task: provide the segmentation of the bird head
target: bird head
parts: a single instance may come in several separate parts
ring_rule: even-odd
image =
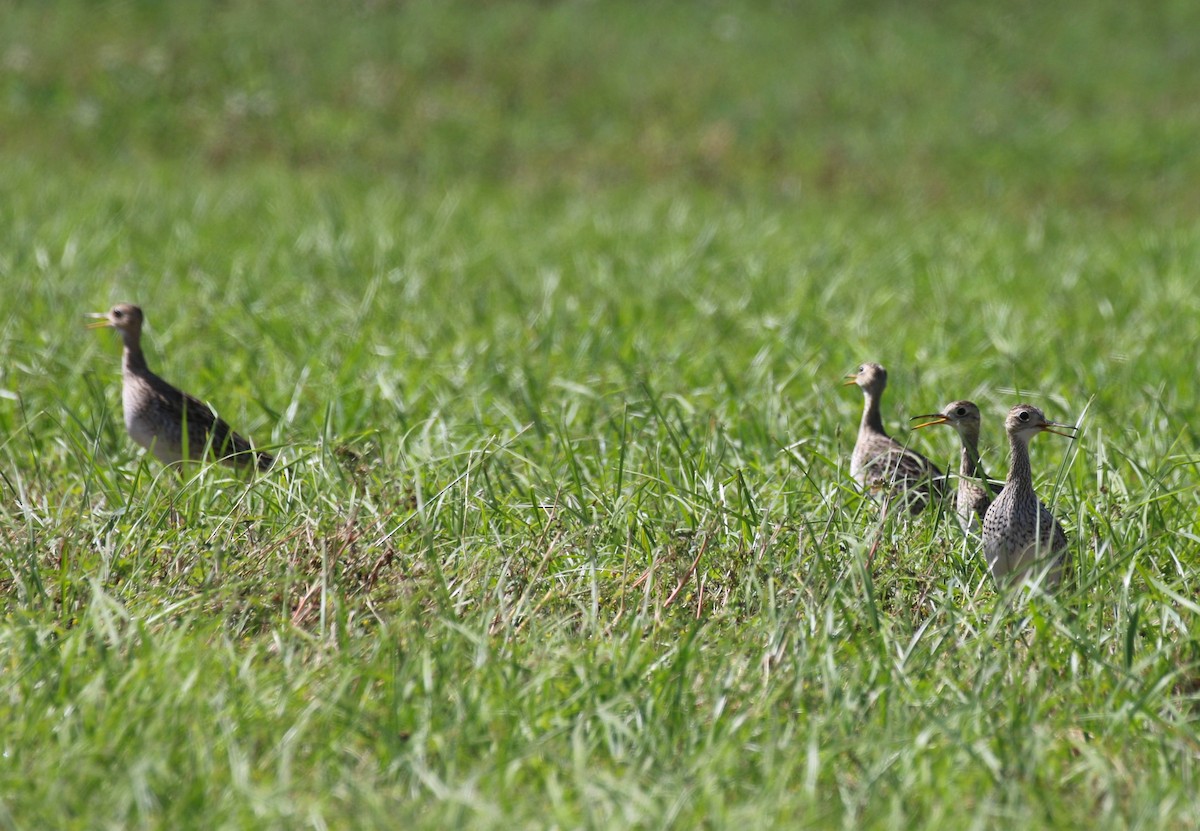
[[[93,329],[106,328],[116,328],[125,335],[139,336],[144,320],[142,310],[136,305],[125,303],[115,304],[108,312],[90,314],[89,317],[97,319],[96,322],[88,324],[87,328]]]

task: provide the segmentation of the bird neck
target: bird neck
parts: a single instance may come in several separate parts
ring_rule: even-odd
[[[1016,491],[1027,491],[1032,492],[1032,476],[1027,441],[1015,435],[1010,435],[1010,464],[1006,480],[1006,489],[1012,488]]]
[[[124,344],[123,357],[123,371],[127,373],[147,370],[147,366],[143,352],[140,345],[140,333],[121,332]]]
[[[979,457],[977,447],[977,438],[968,434],[962,436],[962,445],[960,463],[960,476],[964,478],[975,478],[979,475],[980,469]]]
[[[864,408],[860,426],[860,432],[873,432],[886,435],[883,425],[880,410],[880,398],[869,392],[864,392]]]

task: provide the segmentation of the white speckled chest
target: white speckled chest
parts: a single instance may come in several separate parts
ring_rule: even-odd
[[[178,449],[162,436],[163,426],[159,421],[160,414],[154,406],[155,398],[143,380],[134,376],[127,376],[123,385],[122,398],[124,422],[129,435],[134,442],[151,451],[161,462],[168,463],[179,461],[182,457]]]

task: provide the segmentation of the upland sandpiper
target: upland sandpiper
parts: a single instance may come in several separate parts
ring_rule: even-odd
[[[863,390],[864,407],[856,443],[851,456],[851,474],[865,491],[873,496],[899,500],[913,514],[918,514],[927,506],[931,495],[940,498],[944,495],[945,479],[941,471],[926,458],[891,438],[884,429],[880,409],[881,398],[887,383],[887,371],[878,363],[865,363],[848,376],[845,385],[855,384]]]
[[[1067,553],[1068,540],[1060,524],[1046,507],[1039,501],[1034,490],[1028,450],[1029,441],[1039,433],[1045,431],[1072,438],[1075,428],[1047,420],[1041,410],[1029,404],[1019,404],[1011,409],[1004,421],[1010,444],[1010,465],[1004,488],[985,513],[982,535],[984,552],[989,569],[998,583],[1010,577],[1022,577],[1030,570],[1045,569],[1045,584],[1051,588],[1060,582]]]
[[[955,429],[961,439],[961,453],[957,487],[955,495],[955,507],[960,525],[965,532],[977,534],[981,531],[981,522],[994,496],[999,495],[999,490],[987,477],[980,464],[978,446],[981,422],[981,416],[977,405],[967,399],[949,403],[938,413],[917,416],[912,420],[929,419],[923,423],[916,425],[914,429],[943,424],[949,425]]]
[[[248,440],[235,432],[202,401],[178,389],[152,372],[147,366],[140,342],[144,316],[139,306],[124,303],[115,305],[109,312],[90,315],[102,319],[88,328],[115,328],[120,332],[124,345],[122,365],[122,400],[125,426],[131,438],[166,464],[199,459],[207,453],[208,457],[236,467],[256,466],[261,470],[269,469],[275,460],[270,454],[256,450]]]

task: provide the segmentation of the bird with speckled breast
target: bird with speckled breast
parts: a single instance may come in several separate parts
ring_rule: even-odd
[[[124,422],[130,437],[165,464],[208,457],[234,467],[269,469],[275,460],[272,455],[255,449],[249,440],[235,432],[203,402],[171,385],[149,369],[141,345],[141,336],[144,319],[142,310],[136,305],[120,303],[107,312],[90,315],[100,319],[87,328],[113,328],[119,332],[123,341],[122,376],[122,395]]]
[[[967,399],[948,403],[940,412],[916,416],[912,420],[928,420],[916,425],[914,430],[936,425],[950,425],[958,433],[961,443],[961,452],[957,486],[955,494],[955,508],[959,523],[965,532],[977,534],[981,531],[981,522],[993,498],[1001,492],[982,470],[978,448],[981,423],[981,415],[977,405]]]
[[[881,414],[881,399],[887,384],[887,372],[879,363],[867,362],[848,375],[844,385],[857,385],[864,394],[864,407],[857,438],[851,457],[851,475],[865,491],[875,497],[896,498],[914,515],[924,510],[932,498],[939,499],[945,495],[945,475],[928,459],[891,438],[884,429]]]
[[[1039,501],[1033,486],[1028,443],[1039,433],[1046,431],[1073,439],[1076,428],[1047,420],[1041,410],[1029,404],[1018,404],[1006,415],[1005,426],[1010,445],[1010,465],[1004,488],[988,509],[983,520],[982,537],[984,553],[990,571],[998,583],[1014,578],[1023,578],[1040,569],[1045,571],[1045,585],[1052,588],[1060,583],[1067,558],[1068,539],[1061,525],[1046,506]]]

